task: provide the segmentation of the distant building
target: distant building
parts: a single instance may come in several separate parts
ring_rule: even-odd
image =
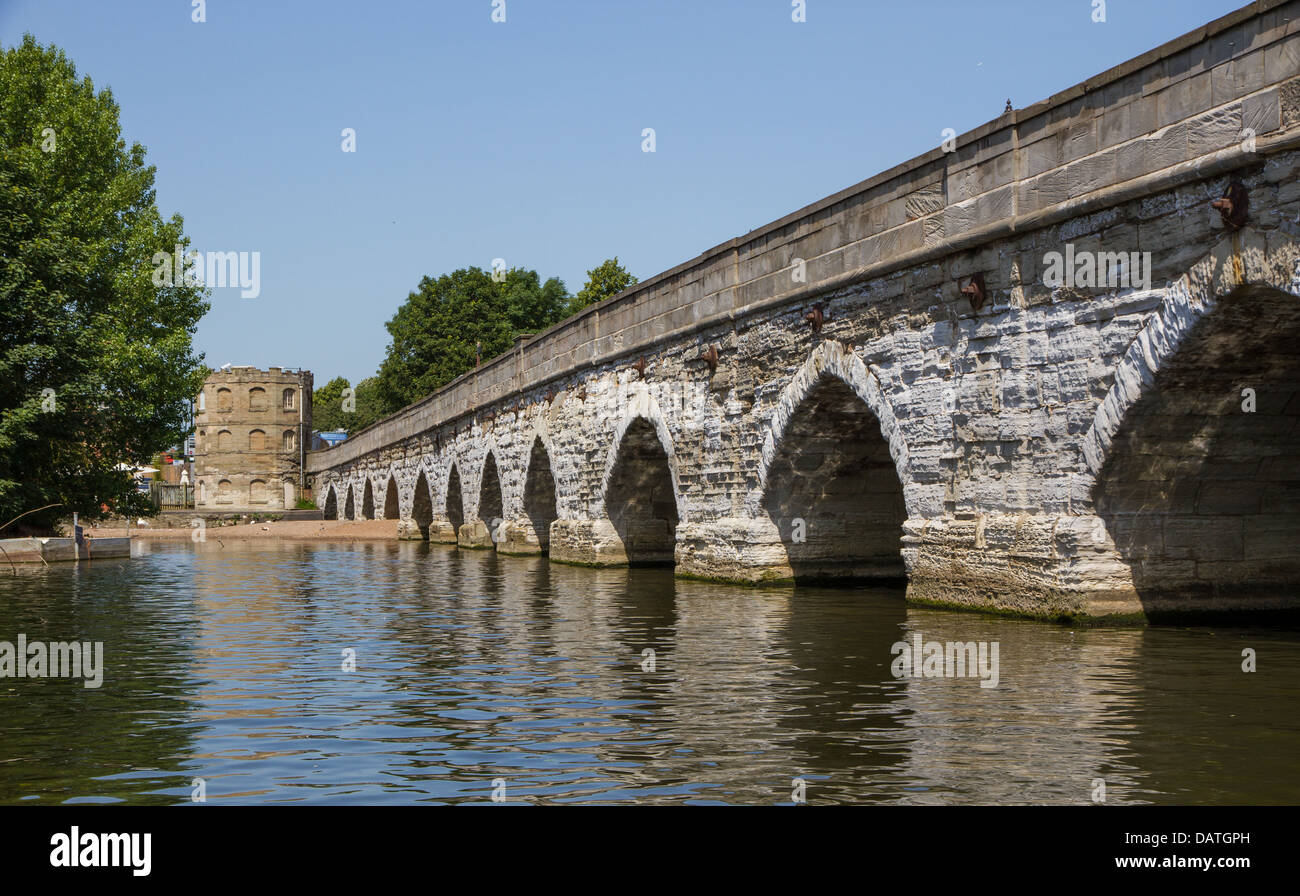
[[[226,367],[209,375],[195,404],[194,482],[196,510],[242,512],[293,509],[304,490],[303,458],[307,447],[304,442],[311,429],[311,395],[314,381],[311,372],[278,368]]]
[[[341,430],[336,431],[318,431],[312,433],[312,437],[311,450],[323,450],[332,448],[345,441],[348,436],[348,432]]]

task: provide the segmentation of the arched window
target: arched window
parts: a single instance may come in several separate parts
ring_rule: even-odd
[[[253,429],[249,435],[249,450],[254,451],[262,451],[266,449],[266,436],[265,432],[259,429]]]
[[[227,388],[220,388],[217,392],[217,411],[220,413],[227,413],[233,411],[233,396],[231,390]]]
[[[206,430],[198,430],[195,440],[195,453],[199,453],[203,451],[206,443]]]
[[[220,430],[217,435],[217,446],[218,450],[231,450],[233,437],[229,430]]]
[[[200,412],[204,412],[206,408],[205,392],[201,391],[197,398],[197,410]]]
[[[283,433],[283,450],[287,452],[295,449],[295,435],[293,430],[285,430]]]
[[[267,483],[265,480],[255,479],[250,482],[250,504],[263,504],[268,503],[269,499],[267,488]]]
[[[267,399],[265,390],[259,387],[255,387],[249,390],[249,410],[252,412],[265,412],[267,409]]]
[[[294,408],[295,396],[295,390],[291,388],[287,388],[283,390],[282,397],[282,401],[283,409],[287,410],[291,410]]]
[[[219,481],[217,491],[217,503],[226,503],[228,504],[233,502],[233,486],[230,480],[224,479]]]

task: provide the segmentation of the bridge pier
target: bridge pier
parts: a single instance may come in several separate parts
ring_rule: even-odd
[[[495,548],[491,530],[483,520],[475,519],[465,523],[459,527],[455,541],[458,546],[462,548],[478,550],[490,550]]]
[[[550,532],[537,533],[531,520],[523,518],[506,521],[502,526],[500,540],[496,546],[499,553],[517,556],[533,556],[547,553]]]
[[[760,519],[730,518],[682,524],[677,528],[676,568],[679,575],[729,582],[753,584],[794,580],[794,573],[776,524],[765,517]]]
[[[612,521],[606,518],[593,519],[558,519],[551,525],[549,551],[551,561],[589,566],[619,566],[628,564],[628,555],[622,539]]]

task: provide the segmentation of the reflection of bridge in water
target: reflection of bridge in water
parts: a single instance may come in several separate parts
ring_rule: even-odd
[[[1034,106],[1008,113],[927,154],[703,254],[559,325],[307,463],[328,516],[400,518],[407,536],[596,565],[671,563],[685,576],[744,582],[830,578],[902,580],[915,600],[1051,615],[1294,608],[1300,577],[1300,301],[1300,193],[1300,2],[1252,5]],[[1116,258],[1150,255],[1149,284],[1121,286]],[[1043,284],[1053,253],[1076,260],[1072,287]]]

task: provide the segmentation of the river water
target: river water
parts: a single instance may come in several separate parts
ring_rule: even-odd
[[[1106,803],[1261,804],[1300,802],[1300,631],[1274,628],[1086,628],[909,607],[898,591],[814,588],[751,590],[677,580],[666,570],[592,570],[414,543],[204,543],[138,543],[136,558],[0,570],[0,641],[101,641],[105,670],[98,689],[71,678],[0,678],[0,803],[188,804],[199,790],[212,803],[455,803],[706,803],[1085,804],[1104,794]],[[894,677],[895,644],[922,641],[986,642],[998,648],[998,685],[982,688],[980,677]],[[1241,669],[1246,648],[1255,650],[1256,672]]]

